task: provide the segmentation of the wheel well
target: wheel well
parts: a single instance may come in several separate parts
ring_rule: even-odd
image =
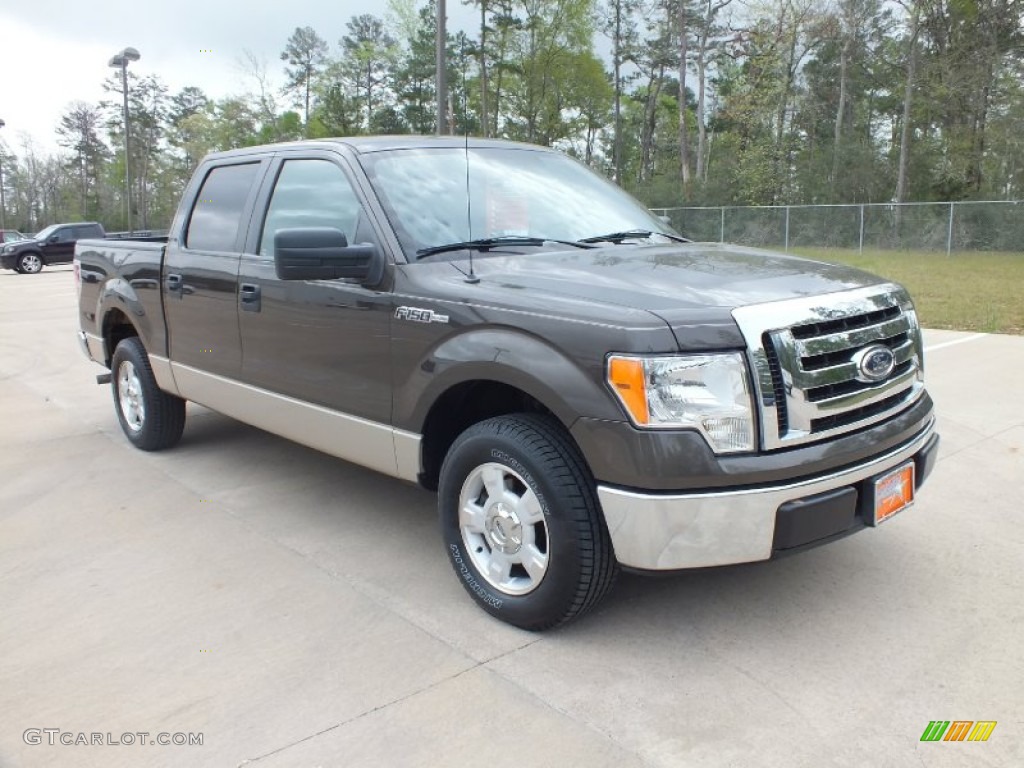
[[[109,369],[112,354],[118,345],[123,339],[139,335],[124,313],[114,308],[107,314],[103,322],[103,337],[105,341],[107,356],[105,363]]]
[[[474,424],[495,416],[524,412],[545,414],[554,417],[553,412],[531,395],[512,386],[498,382],[485,380],[464,382],[449,389],[432,405],[424,423],[421,443],[422,471],[419,476],[419,483],[429,490],[437,490],[441,466],[450,447],[461,433]]]

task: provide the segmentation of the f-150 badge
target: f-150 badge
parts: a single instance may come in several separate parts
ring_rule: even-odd
[[[423,323],[449,323],[449,316],[437,313],[430,309],[401,306],[396,309],[394,317],[398,320],[406,320]]]

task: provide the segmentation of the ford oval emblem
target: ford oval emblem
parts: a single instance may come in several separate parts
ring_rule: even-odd
[[[885,346],[876,344],[868,347],[860,351],[854,356],[853,361],[857,367],[857,378],[864,382],[872,383],[882,381],[890,375],[895,367],[895,358],[891,349]]]

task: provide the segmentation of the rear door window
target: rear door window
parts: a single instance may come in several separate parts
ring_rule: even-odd
[[[237,251],[237,240],[243,213],[259,169],[259,163],[246,163],[235,165],[219,166],[212,169],[205,179],[192,211],[187,231],[185,244],[187,248],[195,250],[227,252]]]

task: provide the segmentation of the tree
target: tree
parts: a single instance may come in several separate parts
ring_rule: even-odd
[[[907,42],[906,69],[899,147],[898,176],[895,195],[896,202],[901,203],[906,202],[911,135],[911,121],[912,117],[911,108],[915,81],[918,35],[920,30],[918,8],[916,4],[912,7],[910,29]],[[901,209],[897,209],[899,215]]]
[[[399,111],[406,130],[419,134],[430,134],[435,130],[436,68],[436,6],[432,2],[418,12],[416,29],[408,40],[406,49],[399,53],[394,71],[393,86]]]
[[[89,219],[98,218],[99,212],[99,189],[101,168],[111,152],[98,136],[103,115],[98,107],[79,101],[70,104],[61,117],[57,127],[58,144],[74,153],[74,165],[78,174],[80,195],[78,208],[81,218]]]
[[[131,220],[143,229],[150,227],[149,216],[150,204],[154,189],[152,182],[153,173],[165,159],[161,155],[167,129],[170,104],[167,87],[158,77],[151,75],[140,77],[129,71],[128,75],[131,160],[132,200],[135,207]],[[124,146],[124,130],[122,104],[121,99],[101,102],[101,107],[107,114],[107,125],[111,143],[115,146]],[[103,87],[109,93],[121,95],[122,83],[120,78],[115,75],[108,78]]]
[[[487,22],[488,13],[493,4],[492,0],[467,0],[468,3],[480,7],[479,41],[474,47],[478,62],[480,94],[480,114],[481,134],[486,137],[490,135],[490,127],[488,93],[488,43],[487,34],[491,29]]]
[[[347,74],[356,91],[362,94],[366,111],[366,125],[369,130],[373,122],[373,99],[375,91],[386,84],[391,74],[397,44],[394,38],[386,31],[382,20],[370,14],[354,15],[347,23],[348,34],[340,40],[344,56],[340,69]]]
[[[702,12],[696,35],[695,63],[698,81],[697,87],[696,122],[698,134],[695,175],[700,184],[707,184],[707,164],[708,146],[706,112],[706,103],[708,88],[708,68],[714,64],[713,58],[723,45],[725,30],[716,23],[719,15],[733,0],[702,0]]]
[[[637,43],[637,30],[634,15],[638,5],[638,0],[608,0],[605,10],[602,31],[612,42],[613,134],[613,160],[614,178],[618,183],[622,184],[622,98],[624,85],[622,71],[623,65],[634,55],[633,51]]]
[[[285,49],[280,55],[281,60],[287,62],[285,92],[293,94],[296,98],[296,103],[304,108],[304,122],[308,125],[310,112],[310,97],[316,77],[320,74],[326,62],[328,50],[328,43],[320,37],[312,27],[297,27],[286,43]]]

